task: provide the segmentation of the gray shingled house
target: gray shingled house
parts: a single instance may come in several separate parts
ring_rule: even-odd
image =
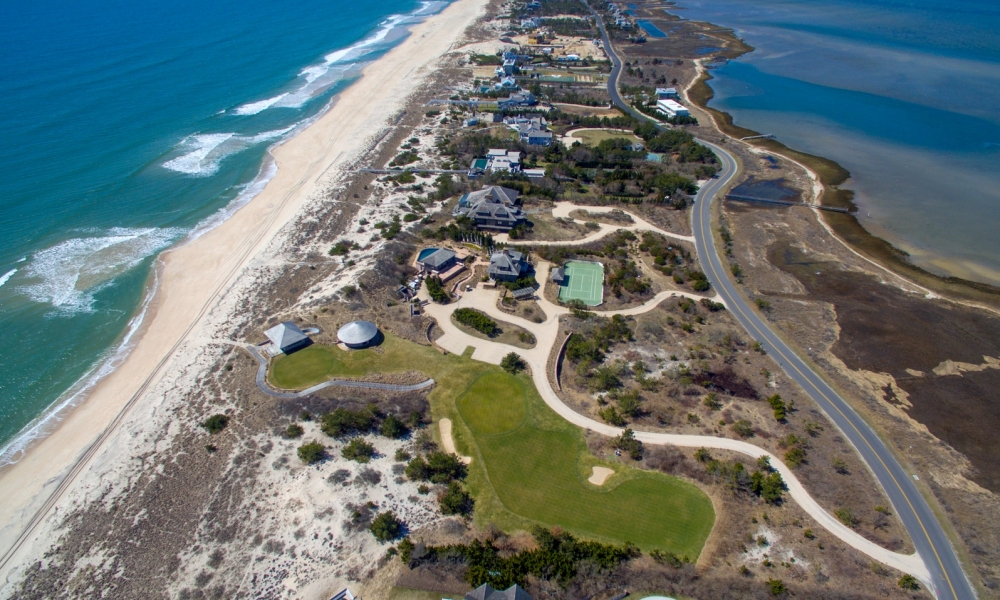
[[[295,323],[288,321],[280,324],[265,331],[265,335],[281,353],[289,354],[310,344],[310,340],[306,335]]]
[[[490,262],[488,269],[488,274],[491,279],[498,281],[515,281],[527,273],[529,269],[530,265],[523,253],[515,250],[503,249],[505,250],[495,252],[491,255]]]
[[[424,258],[417,261],[426,272],[441,273],[448,270],[454,263],[457,255],[454,251],[446,248],[440,248]]]
[[[483,585],[468,593],[464,596],[464,600],[534,600],[523,588],[515,584],[505,590],[496,590],[488,584]]]
[[[520,193],[515,190],[498,186],[491,186],[469,194],[461,202],[471,206],[465,214],[473,220],[478,228],[489,229],[495,229],[507,231],[526,221],[526,215],[520,210],[518,197]]]

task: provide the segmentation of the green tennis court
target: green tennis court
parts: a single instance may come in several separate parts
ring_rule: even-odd
[[[560,285],[559,296],[560,301],[579,300],[589,306],[599,306],[603,301],[603,292],[604,270],[602,263],[583,261],[568,261],[564,266],[565,281]]]

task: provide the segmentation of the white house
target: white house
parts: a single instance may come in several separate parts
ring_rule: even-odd
[[[657,110],[671,118],[678,116],[690,116],[690,111],[685,107],[674,100],[668,99],[662,99],[657,102]]]
[[[672,88],[656,88],[656,94],[658,100],[672,99],[676,100],[680,98],[676,88],[670,87]]]
[[[503,149],[490,149],[487,154],[487,170],[493,172],[497,171],[508,172],[517,172],[520,168],[520,152],[514,152]]]

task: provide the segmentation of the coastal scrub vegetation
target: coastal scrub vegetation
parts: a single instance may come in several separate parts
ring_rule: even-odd
[[[396,415],[383,413],[377,406],[371,404],[362,409],[355,410],[339,407],[330,412],[323,415],[320,419],[320,428],[326,434],[335,438],[339,438],[349,435],[363,435],[369,433],[377,432],[386,437],[398,439],[409,433],[409,428],[405,422]],[[419,412],[416,417],[410,415],[410,421],[420,423]]]
[[[488,336],[494,335],[497,330],[497,322],[482,312],[474,309],[466,308],[459,308],[453,312],[453,318],[459,323],[472,328]]]
[[[406,547],[406,553],[400,555],[404,562],[411,568],[424,564],[452,561],[460,561],[468,566],[465,576],[466,582],[473,588],[486,583],[501,590],[515,584],[525,586],[529,575],[545,580],[554,580],[563,585],[568,584],[576,575],[582,563],[589,563],[599,572],[609,572],[624,562],[638,557],[642,554],[636,546],[628,542],[619,546],[590,541],[582,541],[566,531],[535,526],[530,530],[538,548],[531,550],[522,550],[514,554],[502,553],[491,539],[484,541],[475,540],[469,544],[458,544],[438,547],[428,546],[419,549],[419,554],[412,544]]]
[[[428,277],[425,281],[429,295],[433,301],[442,304],[447,304],[450,299],[450,296],[444,287],[439,277]]]
[[[299,447],[297,451],[298,456],[305,464],[312,464],[318,462],[326,457],[326,450],[323,445],[316,441],[311,441]]]
[[[405,469],[406,476],[412,481],[428,481],[441,484],[464,479],[467,474],[467,468],[455,455],[436,451],[428,453],[425,457],[417,456],[410,460]]]
[[[397,539],[403,535],[404,531],[404,524],[390,511],[385,511],[377,515],[373,520],[369,528],[375,539],[381,543],[386,543]]]
[[[374,446],[360,437],[354,437],[346,444],[342,450],[342,456],[347,459],[355,461],[359,463],[367,463],[375,456],[376,452]]]
[[[211,434],[217,434],[226,428],[230,418],[224,414],[216,414],[211,416],[203,422],[201,424],[202,427]]]
[[[507,373],[514,374],[524,369],[525,364],[521,356],[514,352],[509,352],[502,360],[500,365]]]
[[[768,504],[780,504],[783,500],[783,493],[786,488],[785,484],[779,473],[773,470],[767,457],[763,456],[757,461],[755,470],[751,473],[741,461],[726,462],[713,458],[710,452],[705,448],[700,448],[694,452],[694,458],[704,465],[705,471],[717,481],[726,485],[735,496],[742,497],[751,495],[759,497]]]

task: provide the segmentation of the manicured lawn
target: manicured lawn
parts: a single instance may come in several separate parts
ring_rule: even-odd
[[[358,378],[375,372],[394,373],[416,370],[425,371],[424,362],[416,357],[423,356],[440,361],[442,355],[433,349],[404,341],[390,334],[386,334],[384,343],[378,348],[381,354],[372,348],[360,350],[344,351],[338,347],[315,344],[290,355],[282,355],[274,359],[268,377],[273,386],[284,389],[302,389],[335,378]]]
[[[586,538],[617,542],[631,541],[647,551],[657,547],[696,559],[714,523],[714,513],[710,500],[695,486],[675,477],[618,466],[615,478],[601,488],[585,483],[586,464],[593,464],[580,430],[563,421],[542,402],[526,377],[521,379],[502,373],[490,373],[475,381],[458,399],[458,411],[471,431],[485,467],[489,485],[507,510],[521,517],[548,525],[555,525]]]
[[[629,142],[642,142],[639,138],[630,133],[610,130],[592,130],[588,131],[581,131],[572,133],[573,137],[580,140],[584,145],[593,146],[597,146],[601,141],[611,139],[623,139]]]
[[[527,406],[525,400],[525,391],[523,382],[504,373],[489,373],[478,378],[458,399],[458,409],[475,434],[491,435],[511,431],[522,425],[527,415]]]
[[[527,528],[534,524],[557,525],[580,537],[614,543],[633,542],[645,551],[657,548],[696,558],[713,526],[715,515],[709,498],[694,485],[667,475],[602,462],[588,452],[582,432],[547,408],[527,375],[510,376],[498,367],[471,360],[468,356],[444,355],[430,347],[418,345],[388,334],[378,353],[374,349],[346,352],[334,347],[316,345],[275,360],[269,377],[275,386],[296,390],[336,377],[359,377],[375,372],[419,371],[438,382],[429,396],[433,421],[450,417],[458,452],[473,458],[466,484],[476,499],[474,518],[481,527],[491,522],[508,531]],[[593,465],[611,466],[616,472],[602,488],[587,483]]]

